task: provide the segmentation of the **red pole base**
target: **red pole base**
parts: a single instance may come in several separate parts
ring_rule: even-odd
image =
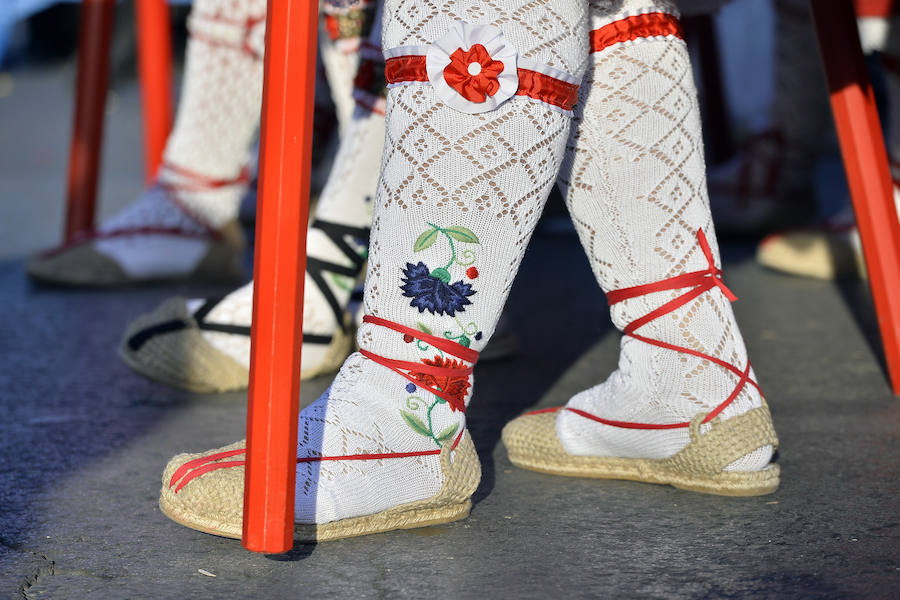
[[[243,547],[256,552],[281,553],[293,547],[294,506],[303,294],[313,123],[317,21],[318,3],[307,0],[269,0],[268,5],[260,152],[259,204],[256,231],[255,278],[247,435],[243,531]]]
[[[850,0],[810,0],[811,7],[829,88],[832,108],[858,227],[893,391],[900,396],[900,224],[893,200],[893,185],[875,101],[861,50],[854,11]]]
[[[136,0],[136,24],[138,43],[138,65],[140,82],[143,119],[145,179],[148,183],[154,178],[161,163],[165,146],[172,124],[173,107],[172,98],[172,60],[170,15],[165,0]]]
[[[113,23],[114,0],[82,0],[79,36],[77,76],[73,131],[70,150],[67,179],[67,211],[65,221],[65,239],[70,242],[77,233],[93,229],[108,82],[110,45]]]

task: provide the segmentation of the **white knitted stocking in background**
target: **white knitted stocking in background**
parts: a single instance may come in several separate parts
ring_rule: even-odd
[[[168,140],[164,157],[165,163],[216,180],[232,180],[238,177],[246,164],[249,147],[258,126],[261,104],[266,0],[195,0],[189,20],[190,40],[188,46],[183,85],[175,126]],[[244,186],[227,186],[222,189],[187,195],[180,200],[212,226],[217,227],[236,218]],[[178,173],[163,169],[160,178],[165,181],[180,181]]]
[[[364,105],[355,105],[352,119],[348,123],[326,184],[318,200],[307,239],[307,255],[309,260],[336,265],[358,273],[357,263],[345,254],[325,231],[329,224],[357,230],[356,235],[339,236],[361,257],[365,256],[368,242],[367,233],[371,221],[384,141],[385,118],[383,114]],[[311,276],[308,267],[304,290],[304,336],[331,337],[342,324],[340,315],[336,315],[319,284]],[[210,322],[249,326],[252,318],[252,283],[229,294],[211,310],[207,317]],[[205,330],[203,335],[209,343],[244,366],[249,367],[250,341],[247,336]],[[321,274],[325,284],[339,307],[345,310],[357,277],[326,271]],[[321,364],[330,350],[327,343],[304,342],[303,351],[304,368]],[[374,61],[369,54],[375,79],[383,78],[384,66],[379,54]],[[381,38],[380,30],[370,32],[370,43],[377,46]],[[204,303],[196,299],[188,305],[192,311]],[[352,96],[348,91],[348,99],[352,102]]]
[[[167,141],[163,165],[157,175],[162,187],[156,186],[143,193],[138,200],[102,224],[98,229],[103,233],[139,228],[174,228],[191,233],[197,237],[157,234],[141,234],[101,239],[93,243],[96,249],[119,264],[132,277],[182,276],[191,272],[205,254],[207,228],[218,229],[236,218],[241,197],[247,185],[241,176],[247,157],[248,147],[257,128],[260,113],[266,0],[196,0],[189,19],[190,33],[181,94],[175,125]]]
[[[558,169],[569,130],[569,117],[538,102],[517,96],[493,111],[471,115],[458,112],[438,100],[430,84],[397,86],[389,92],[385,149],[374,217],[365,295],[365,310],[371,315],[480,350],[490,337],[526,245]],[[298,456],[428,451],[452,442],[465,425],[463,410],[471,395],[471,377],[440,382],[454,402],[445,401],[358,352],[345,362],[329,391],[301,413]],[[580,78],[585,58],[585,7],[580,0],[479,2],[445,2],[438,8],[426,0],[388,0],[385,7],[383,47],[426,46],[445,35],[455,20],[497,25],[522,56],[563,69]],[[438,493],[443,480],[436,455],[380,460],[300,463],[297,475],[296,514],[299,522],[324,521],[377,512],[398,504],[430,497]],[[357,334],[361,350],[422,365],[427,360],[445,365],[454,359],[422,341],[380,325],[365,323]]]
[[[681,38],[659,36],[615,44],[595,53],[581,89],[580,122],[561,174],[569,209],[596,276],[605,292],[654,282],[709,267],[696,238],[700,228],[708,235],[715,258],[718,252],[708,206],[699,111],[687,49]],[[567,405],[609,420],[658,424],[684,422],[719,405],[730,395],[738,380],[732,373],[704,359],[647,344],[627,336],[622,339],[619,367],[606,381],[573,397]],[[679,309],[638,329],[640,335],[710,354],[742,369],[747,365],[747,353],[729,303],[721,290],[715,287]],[[625,429],[598,423],[569,411],[560,411],[556,430],[565,449],[572,454],[640,458],[663,458],[680,451],[689,441],[688,429],[654,430]],[[591,1],[593,30],[636,14],[656,12],[675,13],[672,3],[627,0],[623,2]],[[615,304],[611,310],[612,321],[620,329],[686,291],[682,289],[645,295]],[[761,405],[759,392],[748,384],[720,416],[726,419]],[[768,464],[772,450],[763,448],[728,467],[743,470],[759,469]]]
[[[380,27],[373,28],[374,11],[379,4],[378,0],[322,0],[320,4],[319,55],[327,77],[332,99],[334,103],[341,137],[345,135],[354,113],[355,107],[352,94],[354,78],[359,64],[359,51],[362,40],[366,39],[373,30],[379,32],[379,38],[374,44],[380,44]]]

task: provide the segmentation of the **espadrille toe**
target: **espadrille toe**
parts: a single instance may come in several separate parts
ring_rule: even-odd
[[[181,487],[178,486],[189,471],[192,462],[201,461],[207,456],[243,450],[246,443],[242,440],[227,446],[196,454],[180,454],[171,459],[163,473],[161,494],[159,502],[162,512],[175,522],[203,532],[230,538],[240,538],[242,531],[242,517],[244,468],[242,464],[209,472]],[[237,460],[243,460],[243,452],[237,455]],[[234,460],[227,457],[217,462]]]
[[[127,285],[133,281],[114,260],[96,251],[91,244],[85,243],[73,246],[64,250],[48,252],[30,257],[25,264],[26,273],[33,279],[45,283],[61,285],[109,287]]]
[[[641,459],[574,455],[567,453],[558,438],[556,427],[557,410],[539,411],[521,416],[503,427],[502,438],[511,462],[522,468],[556,475],[605,479],[617,479],[669,485],[691,491],[730,496],[753,496],[773,493],[779,485],[779,466],[772,463],[760,471],[724,471],[725,467],[747,454],[765,446],[776,447],[778,443],[768,409],[763,406],[724,421],[712,420],[710,430],[700,433],[701,415],[693,420],[690,427],[691,442],[681,451],[666,459]]]
[[[230,538],[240,538],[242,530],[244,463],[244,440],[205,453],[177,455],[169,462],[163,474],[159,504],[163,513],[177,523],[199,531]],[[471,508],[471,497],[480,482],[480,464],[470,436],[466,432],[454,449],[449,444],[440,452],[440,464],[445,479],[441,490],[433,497],[400,505],[374,514],[358,516],[320,524],[295,524],[295,540],[317,542],[395,530],[421,527],[454,521],[467,517]]]
[[[222,335],[243,336],[249,346],[250,327],[208,321],[207,316],[220,299],[207,300],[196,312],[189,311],[187,301],[182,298],[171,298],[149,313],[138,317],[127,327],[118,352],[125,363],[139,373],[155,381],[197,393],[217,393],[246,389],[249,381],[249,372],[246,366],[213,345],[204,335],[204,331],[212,331]],[[301,366],[301,381],[336,371],[350,353],[354,336],[347,313],[344,328],[340,328],[329,336],[304,335],[303,343],[321,345],[324,349],[315,362],[307,357]]]
[[[163,303],[153,311],[138,318],[128,326],[120,347],[119,354],[126,364],[136,371],[155,381],[197,393],[215,393],[243,389],[248,385],[249,374],[247,369],[232,358],[211,345],[204,337],[196,321],[190,313],[183,298],[173,298]]]
[[[234,221],[227,224],[206,241],[206,251],[194,268],[186,273],[176,274],[156,274],[144,276],[135,276],[128,273],[112,258],[96,250],[94,246],[95,234],[86,235],[83,240],[38,254],[30,258],[25,265],[26,273],[32,278],[40,282],[61,285],[89,287],[118,287],[152,282],[185,280],[198,281],[233,281],[243,277],[243,254],[246,247],[245,238],[238,222]],[[131,233],[121,233],[135,237],[151,234]]]

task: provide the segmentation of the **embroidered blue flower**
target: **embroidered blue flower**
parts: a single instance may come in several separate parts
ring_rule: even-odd
[[[412,298],[410,305],[417,308],[420,313],[427,310],[434,314],[446,314],[452,317],[457,311],[464,312],[464,306],[472,303],[467,297],[476,293],[472,286],[461,281],[450,284],[448,278],[438,277],[447,273],[446,269],[436,269],[436,274],[432,275],[427,266],[421,261],[414,265],[408,262],[403,272],[404,277],[402,286],[403,296]]]

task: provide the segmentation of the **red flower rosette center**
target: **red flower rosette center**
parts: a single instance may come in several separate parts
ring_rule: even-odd
[[[483,103],[488,96],[493,96],[500,88],[498,77],[504,68],[503,62],[494,60],[482,44],[474,44],[467,50],[459,48],[450,55],[450,62],[444,69],[443,73],[446,83],[467,100],[474,103]],[[476,62],[480,67],[470,68]]]
[[[470,386],[469,376],[441,376],[424,373],[411,372],[408,374],[421,384],[434,388],[440,389],[447,397],[446,399],[452,411],[465,412],[465,397]],[[451,369],[465,369],[467,365],[460,361],[453,359],[448,359],[437,355],[432,359],[422,359],[423,364]]]

